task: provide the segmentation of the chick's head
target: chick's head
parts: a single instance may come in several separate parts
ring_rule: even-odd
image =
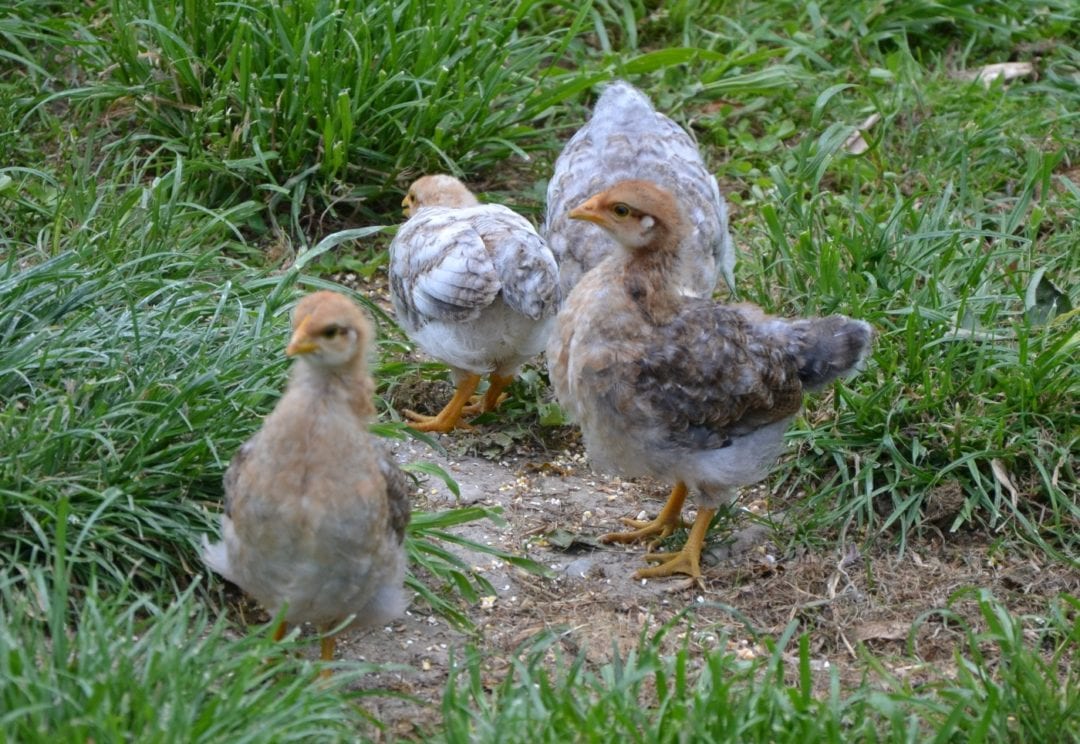
[[[459,208],[478,206],[479,202],[469,189],[459,180],[453,176],[441,174],[420,177],[410,187],[402,202],[403,211],[407,217],[412,217],[420,208],[436,206]]]
[[[650,182],[638,180],[626,180],[601,193],[595,195],[569,213],[570,218],[593,222],[609,232],[622,246],[632,251],[648,248],[656,249],[665,247],[683,237],[686,231],[686,220],[673,195],[666,190]]]
[[[319,291],[304,297],[296,307],[293,318],[293,332],[286,350],[288,357],[298,356],[317,366],[336,367],[354,362],[358,357],[362,359],[373,336],[371,323],[363,312],[353,301],[341,294],[330,291]]]

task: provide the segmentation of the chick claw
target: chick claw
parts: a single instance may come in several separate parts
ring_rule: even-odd
[[[685,522],[680,519],[672,521],[659,518],[649,521],[644,521],[627,518],[621,520],[624,524],[635,529],[630,531],[609,533],[603,535],[599,538],[602,543],[630,543],[643,541],[652,538],[649,543],[651,549],[674,532],[676,528],[686,526]]]
[[[701,577],[700,562],[700,553],[684,548],[683,550],[673,553],[662,552],[648,553],[644,556],[644,560],[651,563],[659,563],[660,565],[638,570],[633,575],[634,579],[669,577],[678,574],[685,574],[700,582]]]
[[[417,431],[426,432],[447,433],[454,429],[472,429],[472,425],[460,420],[460,415],[456,417],[445,416],[441,413],[434,416],[422,414],[406,408],[403,413],[412,422],[410,426]]]
[[[679,481],[673,488],[664,507],[655,519],[651,521],[642,521],[624,518],[623,523],[636,529],[628,532],[605,534],[599,539],[603,542],[614,542],[625,543],[636,542],[651,538],[650,547],[654,547],[661,541],[672,534],[676,528],[686,526],[681,517],[681,512],[687,493],[685,482]]]

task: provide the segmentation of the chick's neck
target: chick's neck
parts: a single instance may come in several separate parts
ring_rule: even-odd
[[[678,278],[678,238],[669,231],[658,233],[655,240],[638,249],[631,251],[624,264],[622,274],[622,283],[629,297],[652,324],[667,324],[677,314],[679,305]]]
[[[341,365],[331,367],[314,364],[309,360],[302,360],[293,367],[293,384],[314,388],[320,397],[327,398],[335,397],[349,407],[356,416],[367,419],[375,415],[375,410],[373,402],[374,384],[361,355],[357,354],[353,359]]]

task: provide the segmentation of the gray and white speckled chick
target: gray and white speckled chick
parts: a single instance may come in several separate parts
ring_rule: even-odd
[[[389,272],[391,299],[400,326],[426,354],[450,366],[456,387],[455,395],[436,417],[405,411],[417,430],[446,432],[460,425],[461,417],[494,410],[500,401],[502,390],[512,381],[520,365],[543,350],[559,304],[558,269],[553,255],[529,221],[502,205],[480,205],[464,184],[449,175],[434,175],[417,179],[402,202],[408,218],[391,243]],[[481,400],[471,399],[482,375],[490,375],[490,386]]]
[[[700,552],[715,508],[734,499],[738,487],[758,482],[768,474],[783,446],[784,433],[801,406],[804,391],[817,389],[858,368],[869,349],[873,333],[869,324],[842,316],[792,320],[772,317],[750,304],[725,305],[683,293],[678,281],[679,252],[694,225],[672,193],[651,182],[630,179],[594,196],[571,211],[570,218],[590,221],[610,233],[620,248],[581,279],[558,314],[547,352],[551,380],[560,403],[581,427],[589,459],[602,469],[627,477],[648,476],[675,484],[665,507],[653,522],[628,521],[636,530],[603,536],[606,542],[628,542],[668,537],[678,525],[686,495],[693,493],[700,509],[685,547],[676,554],[648,553],[645,559],[662,564],[636,573],[635,577],[658,577],[681,573],[700,578]]]

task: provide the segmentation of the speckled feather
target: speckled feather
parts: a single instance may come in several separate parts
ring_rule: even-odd
[[[400,325],[425,353],[453,367],[457,372],[512,374],[521,363],[542,351],[558,302],[558,269],[551,251],[528,221],[500,204],[459,208],[428,206],[417,209],[398,232],[390,247],[390,295]]]
[[[732,496],[735,487],[755,482],[765,476],[782,448],[783,433],[800,406],[804,390],[817,388],[855,368],[866,354],[872,334],[869,325],[840,316],[793,320],[770,317],[753,305],[724,305],[682,294],[674,279],[677,244],[686,231],[686,218],[667,192],[642,195],[642,186],[627,190],[621,185],[589,202],[597,212],[619,202],[635,210],[625,229],[654,234],[633,250],[622,248],[579,281],[559,315],[548,348],[549,370],[558,399],[582,428],[588,454],[600,466],[627,476],[647,475],[670,482],[681,481],[700,490],[699,502],[709,507]],[[651,231],[639,229],[649,215],[656,222]]]
[[[569,140],[557,160],[548,186],[546,215],[543,233],[558,261],[564,299],[585,273],[617,248],[617,242],[598,226],[569,219],[569,211],[589,197],[627,179],[648,179],[672,191],[684,208],[692,225],[682,247],[685,255],[679,281],[684,290],[699,296],[710,296],[722,275],[733,289],[734,250],[728,228],[727,208],[715,178],[706,168],[694,139],[666,115],[656,112],[648,98],[627,82],[615,81],[604,89],[589,121]]]
[[[311,622],[327,628],[354,614],[357,625],[378,625],[403,612],[406,602],[403,589],[405,562],[403,539],[410,508],[408,479],[369,432],[373,386],[365,360],[372,335],[370,323],[353,302],[333,292],[318,292],[302,300],[294,317],[293,343],[314,343],[315,351],[298,352],[286,391],[260,429],[234,456],[224,477],[226,512],[222,519],[223,541],[212,545],[204,538],[204,559],[209,567],[245,590],[273,614],[287,604],[285,619],[290,623]]]

